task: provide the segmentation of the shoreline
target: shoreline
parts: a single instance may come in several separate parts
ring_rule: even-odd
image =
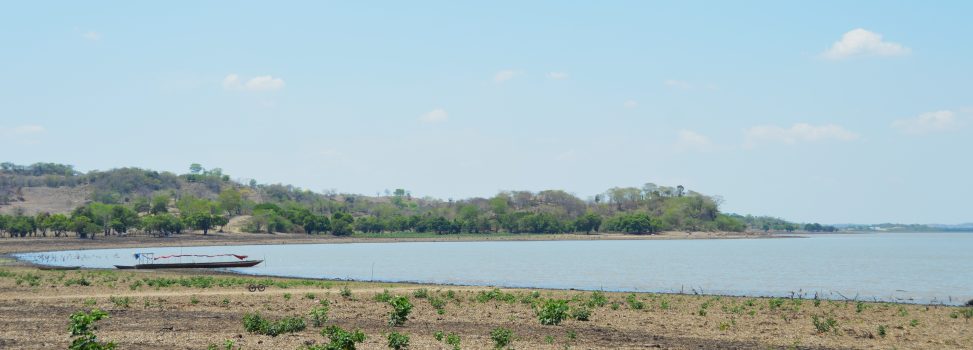
[[[72,237],[12,238],[0,239],[0,257],[16,253],[54,251],[126,248],[179,247],[245,245],[382,243],[433,242],[480,242],[503,241],[586,241],[609,240],[704,240],[802,238],[801,234],[789,234],[750,232],[690,232],[669,231],[657,234],[647,235],[619,234],[615,233],[585,234],[482,234],[418,235],[404,234],[399,236],[395,234],[339,237],[327,235],[314,235],[283,233],[273,234],[229,233],[212,233],[205,235],[194,233],[185,233],[177,236],[165,237],[139,236],[99,236],[94,239],[80,239]]]

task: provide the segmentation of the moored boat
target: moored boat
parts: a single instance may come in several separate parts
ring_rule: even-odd
[[[246,260],[244,261],[214,262],[173,263],[153,263],[130,265],[115,265],[116,268],[121,269],[165,269],[188,268],[223,268],[246,267],[251,267],[261,263],[264,260]]]

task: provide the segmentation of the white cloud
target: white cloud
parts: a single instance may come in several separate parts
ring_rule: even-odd
[[[829,49],[820,55],[827,59],[838,60],[856,56],[897,56],[910,54],[911,50],[898,43],[883,41],[882,35],[861,28],[857,28],[845,33],[840,40],[836,42]]]
[[[676,88],[681,89],[691,89],[694,85],[686,81],[677,80],[673,79],[668,79],[663,82],[664,85],[668,87]]]
[[[426,123],[440,123],[444,122],[448,120],[448,114],[443,108],[437,108],[420,116],[419,121]]]
[[[546,75],[549,79],[560,80],[567,79],[569,76],[569,74],[565,72],[550,72]]]
[[[503,83],[512,79],[521,73],[514,70],[502,70],[497,72],[494,76],[493,81],[496,83]]]
[[[859,137],[856,133],[847,130],[840,126],[833,124],[826,124],[818,126],[805,123],[798,123],[788,128],[771,125],[754,126],[745,131],[745,140],[744,147],[748,148],[752,148],[760,144],[767,143],[795,144],[801,142],[810,142],[831,140],[848,141],[856,139]]]
[[[891,126],[907,134],[922,134],[955,130],[963,126],[962,121],[954,112],[945,110],[923,113],[914,118],[895,120]]]
[[[634,109],[634,108],[638,107],[638,102],[634,100],[628,100],[623,103],[623,107],[630,109]]]
[[[285,85],[285,82],[280,78],[275,78],[269,75],[254,77],[244,82],[238,74],[232,73],[224,77],[222,84],[225,89],[232,90],[265,91],[269,91],[282,89]]]
[[[80,35],[85,39],[91,41],[97,41],[101,39],[101,34],[95,31],[88,31]]]
[[[679,151],[692,151],[703,152],[711,150],[713,146],[711,141],[705,136],[694,131],[688,130],[681,130],[678,134],[678,138],[675,144],[675,149]]]
[[[22,125],[12,129],[12,133],[18,135],[29,135],[42,133],[46,131],[45,127],[38,125]]]

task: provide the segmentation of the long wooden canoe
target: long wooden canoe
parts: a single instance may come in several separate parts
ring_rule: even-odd
[[[147,264],[125,265],[115,265],[116,268],[121,269],[167,269],[190,268],[223,268],[246,267],[252,267],[264,261],[262,260],[246,260],[244,261],[218,262],[206,262],[184,263],[155,263]]]

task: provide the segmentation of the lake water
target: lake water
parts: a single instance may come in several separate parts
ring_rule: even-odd
[[[542,241],[444,242],[266,245],[87,250],[18,254],[19,258],[43,264],[111,269],[114,264],[130,265],[136,263],[132,253],[153,251],[157,256],[171,254],[244,254],[266,262],[253,268],[229,269],[237,273],[296,277],[471,285],[624,291],[674,292],[762,296],[789,296],[794,293],[831,299],[851,298],[922,303],[959,304],[973,298],[973,233],[884,233],[880,234],[839,234],[815,235],[808,238],[711,240]]]

